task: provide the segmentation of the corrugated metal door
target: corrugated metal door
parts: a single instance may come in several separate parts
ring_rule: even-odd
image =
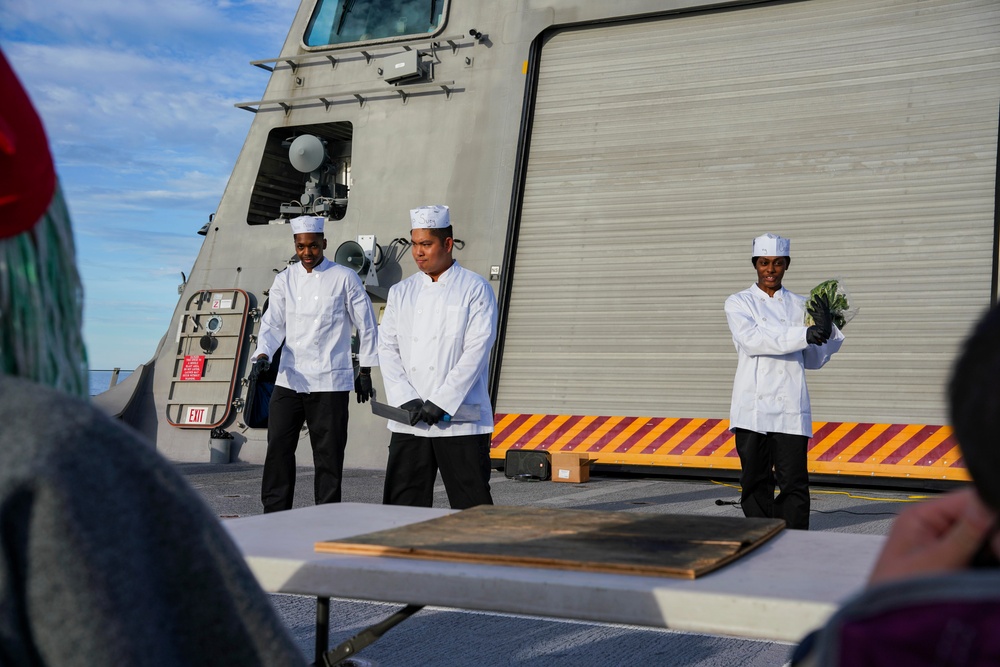
[[[759,5],[557,32],[543,46],[499,387],[498,413],[727,417],[736,358],[723,311],[724,298],[756,281],[750,258],[750,238],[767,231],[792,238],[792,261],[784,286],[802,294],[831,276],[844,279],[861,314],[846,328],[847,342],[834,362],[809,377],[815,419],[907,423],[945,423],[942,389],[954,355],[969,326],[988,305],[993,277],[994,197],[1000,93],[1000,4],[995,1],[827,0]]]

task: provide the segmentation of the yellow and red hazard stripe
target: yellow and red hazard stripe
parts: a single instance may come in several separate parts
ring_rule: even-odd
[[[586,452],[599,464],[672,467],[682,468],[738,470],[740,466],[728,420],[691,418],[523,414],[497,414],[492,443],[492,458],[501,460],[509,449]],[[949,427],[938,425],[835,422],[814,422],[814,437],[809,441],[808,462],[810,473],[967,481],[969,476]]]

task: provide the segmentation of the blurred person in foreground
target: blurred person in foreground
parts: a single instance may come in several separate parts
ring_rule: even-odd
[[[43,127],[13,71],[0,52],[0,394],[0,638],[0,665],[82,665],[89,666],[298,665],[306,662],[218,520],[174,468],[136,434],[87,403],[87,363],[81,334],[82,294],[68,214],[59,190]]]
[[[898,516],[870,575],[869,586],[834,615],[823,629],[808,636],[793,653],[793,666],[828,665],[862,667],[941,665],[951,667],[1000,664],[1000,532],[1000,443],[997,439],[1000,428],[1000,307],[994,306],[974,329],[954,367],[948,390],[951,424],[974,485],[907,509]]]

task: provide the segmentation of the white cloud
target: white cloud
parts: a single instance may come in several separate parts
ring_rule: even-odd
[[[6,0],[0,12],[5,31],[25,36],[28,41],[45,41],[48,36],[52,41],[71,42],[103,42],[142,46],[148,49],[171,50],[185,50],[192,46],[203,52],[208,46],[233,41],[283,40],[298,3],[285,0],[270,2],[239,2],[219,3],[200,0],[150,1],[138,3],[127,0],[90,0],[84,3],[73,0],[50,0],[42,4],[29,0]]]
[[[248,62],[278,55],[298,5],[294,0],[263,1],[156,0],[140,3],[112,0],[68,1],[4,0],[0,5],[0,44],[41,114],[73,220],[85,290],[85,334],[93,367],[131,367],[150,358],[176,304],[180,271],[189,272],[203,239],[195,233],[217,206],[253,117],[232,104],[262,96],[268,75]],[[122,299],[123,281],[136,298]]]

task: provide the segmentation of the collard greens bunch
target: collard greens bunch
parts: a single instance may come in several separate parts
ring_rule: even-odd
[[[843,329],[853,316],[855,311],[851,308],[847,292],[836,278],[821,283],[811,290],[807,305],[807,311],[805,315],[805,326],[811,326],[815,323],[808,310],[816,305],[816,300],[819,295],[825,295],[830,305],[834,323],[839,329]]]

